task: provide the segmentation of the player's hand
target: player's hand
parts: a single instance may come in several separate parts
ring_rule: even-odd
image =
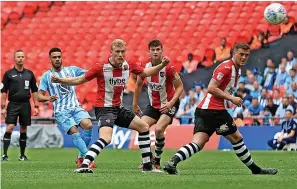
[[[51,82],[54,83],[60,83],[60,78],[55,75],[52,75],[51,78]]]
[[[52,95],[54,96],[49,96],[49,97],[48,101],[53,102],[57,100],[58,98],[58,96],[56,95]]]
[[[4,118],[6,118],[7,113],[6,110],[7,109],[3,109],[2,108],[1,113]]]
[[[34,110],[34,116],[37,116],[39,111],[39,109],[35,107]]]
[[[137,105],[133,105],[133,109],[134,113],[140,117],[142,114],[142,112],[139,106]]]
[[[168,103],[162,105],[159,111],[162,113],[167,113],[171,110],[172,106],[170,102],[166,102]]]
[[[165,67],[166,66],[170,63],[170,59],[166,56],[165,55],[162,59],[162,63]]]
[[[239,107],[243,106],[242,105],[242,99],[239,97],[235,97],[233,96],[231,100],[232,103]]]

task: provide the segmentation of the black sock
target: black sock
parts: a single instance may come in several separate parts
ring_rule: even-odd
[[[24,156],[25,154],[26,143],[27,137],[26,133],[20,133],[19,146],[20,144],[20,152],[21,156]]]
[[[155,147],[155,160],[159,165],[160,163],[161,155],[163,152],[163,151],[165,144],[165,137],[161,138],[156,138]]]
[[[7,155],[8,147],[9,147],[11,139],[11,133],[9,133],[5,132],[3,139],[4,145],[3,150],[4,148],[4,155],[8,156]]]
[[[103,138],[99,138],[99,140],[98,140],[93,144],[92,144],[85,157],[81,166],[81,168],[88,168],[89,164],[93,161],[95,160],[95,159],[100,153],[104,147],[108,145],[108,144]]]
[[[150,146],[150,142],[149,131],[141,133],[139,133],[138,139],[139,147],[141,152],[143,167],[145,169],[152,169],[152,164],[151,159],[152,155]]]
[[[253,173],[259,173],[261,170],[261,168],[255,164],[251,156],[249,151],[245,145],[243,141],[243,139],[242,139],[236,143],[232,144],[235,152],[238,157]]]

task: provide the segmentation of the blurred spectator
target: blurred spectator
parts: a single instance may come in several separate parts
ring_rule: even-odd
[[[281,61],[279,65],[279,71],[278,69],[279,73],[281,69],[280,68],[281,64],[282,65],[284,66],[287,73],[288,73],[291,71],[289,70],[293,68],[288,65],[287,64],[287,58],[286,57],[282,57]]]
[[[234,122],[237,127],[244,126],[245,124],[243,120],[243,114],[241,113],[239,114],[237,114],[237,116],[235,120],[234,121]]]
[[[219,62],[226,60],[226,59],[230,58],[230,56],[231,48],[226,45],[226,40],[224,37],[221,42],[221,46],[215,48],[215,59],[218,63]]]
[[[294,118],[296,113],[297,103],[295,101],[294,95],[293,94],[289,94],[288,97],[289,104],[293,107],[293,112]],[[296,116],[297,118],[297,115]]]
[[[193,55],[194,54],[190,53],[188,55],[188,60],[183,63],[181,73],[186,74],[190,73],[196,70],[198,65],[198,61],[193,59]]]
[[[294,23],[293,19],[289,18],[291,17],[286,17],[284,21],[280,24],[280,27],[281,35],[283,35],[293,31],[294,29]]]
[[[248,76],[248,81],[245,85],[245,88],[249,90],[250,91],[254,90],[254,82],[257,81],[254,75],[252,74]]]
[[[262,116],[263,114],[263,110],[264,110],[262,106],[258,103],[258,98],[253,98],[252,100],[252,104],[250,105],[248,109],[249,111],[249,115],[252,116]]]
[[[45,118],[49,118],[53,117],[53,112],[52,108],[49,108],[49,104],[48,103],[44,103],[43,108],[44,109],[39,112],[39,116]]]
[[[278,107],[279,106],[273,103],[273,98],[272,97],[268,97],[267,102],[267,106],[264,108],[268,108],[272,115],[272,116],[276,116],[275,115]]]
[[[242,98],[244,102],[245,101],[250,101],[251,103],[252,99],[252,96],[248,94],[247,90],[245,89],[238,89],[237,92],[237,96]]]
[[[263,121],[262,125],[265,126],[273,125],[272,122],[272,115],[269,109],[270,108],[265,107],[263,114]]]
[[[250,48],[253,49],[258,49],[264,47],[264,44],[268,43],[267,42],[266,38],[265,40],[265,35],[263,31],[260,31],[258,35],[254,34],[250,42]]]
[[[293,82],[297,82],[297,78],[296,71],[295,69],[290,69],[289,75],[291,76],[289,77],[288,77],[285,83],[285,87],[287,91],[288,90]]]
[[[253,72],[251,70],[247,69],[246,68],[245,74],[246,72],[245,76],[241,75],[239,78],[239,83],[244,83],[244,84],[248,83],[248,77],[249,75],[253,75]]]
[[[285,116],[285,112],[288,110],[291,110],[289,111],[294,112],[293,107],[290,105],[289,104],[288,97],[286,96],[285,95],[282,99],[282,103],[278,106],[275,116],[279,118],[280,118],[281,122],[284,121]]]
[[[291,51],[288,51],[287,56],[287,65],[289,65],[293,67],[296,63],[296,57],[295,59],[293,51],[289,50]]]
[[[297,83],[295,82],[294,81],[291,85],[291,86],[287,92],[288,96],[290,94],[294,95],[295,98],[297,98]]]
[[[280,105],[282,100],[280,96],[280,92],[279,89],[275,88],[273,91],[273,103],[277,105]]]
[[[262,86],[261,88],[258,82],[258,81],[254,81],[253,86],[253,91],[252,89],[250,93],[252,97],[258,98],[261,94],[261,90]]]
[[[243,82],[239,82],[238,87],[237,85],[237,89],[245,89],[245,84]]]
[[[267,103],[267,89],[263,88],[262,87],[261,93],[262,94],[258,96],[258,100],[259,104],[263,107],[266,107]]]
[[[264,78],[265,78],[267,73],[269,72],[269,68],[273,66],[274,64],[271,58],[268,58],[266,61],[266,66],[264,70]]]
[[[275,66],[273,62],[272,63],[268,68],[269,68],[269,69],[265,76],[264,77],[264,83],[263,87],[267,89],[268,90],[272,90],[273,87],[275,82],[276,78]]]
[[[268,141],[268,145],[273,149],[276,150],[274,149],[282,150],[286,144],[295,143],[296,143],[296,136],[297,128],[297,124],[292,118],[292,113],[290,110],[286,110],[285,115],[285,119],[282,123],[281,125],[282,127],[281,133],[279,135],[277,139],[273,139]]]
[[[180,103],[179,108],[177,113],[177,115],[179,111],[180,112],[184,111],[184,108],[187,103],[187,99],[186,92],[184,89],[180,97]]]
[[[261,74],[261,72],[258,68],[254,68],[253,71],[253,73],[255,77],[259,84],[263,84],[262,83],[264,79]]]
[[[249,117],[249,112],[248,107],[250,106],[251,102],[249,101],[243,101],[243,112],[242,113],[244,117]]]
[[[196,91],[195,96],[195,97],[198,101],[199,104],[201,100],[202,101],[204,97],[204,94],[203,89],[201,85],[197,84],[195,87],[195,93]]]
[[[286,68],[285,65],[281,64],[279,67],[279,72],[277,73],[276,80],[274,85],[275,87],[279,87],[284,86],[286,82],[289,78],[290,76],[288,72],[286,72]]]

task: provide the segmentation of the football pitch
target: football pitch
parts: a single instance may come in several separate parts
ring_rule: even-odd
[[[245,189],[249,188],[256,189],[266,189],[278,188],[285,189],[296,188],[297,182],[297,152],[274,152],[252,151],[253,158],[258,164],[267,167],[274,167],[279,169],[279,173],[273,176],[251,175],[250,171],[240,162],[232,151],[205,151],[197,154],[189,160],[181,163],[179,166],[180,175],[172,175],[156,173],[142,173],[137,168],[140,162],[140,152],[133,150],[117,150],[105,149],[96,160],[97,166],[94,174],[77,174],[73,173],[75,166],[74,159],[77,154],[75,149],[27,149],[27,155],[30,161],[25,162],[21,162],[17,160],[19,153],[19,148],[9,148],[9,161],[1,163],[1,184],[3,189],[61,189],[103,188],[110,189],[117,188],[126,189],[146,189],[150,188],[154,189],[159,188],[165,189],[186,188],[208,189],[227,188]],[[172,150],[166,150],[163,155],[163,159],[167,160],[176,152]]]

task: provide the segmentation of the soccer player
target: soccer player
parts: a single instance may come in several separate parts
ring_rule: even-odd
[[[34,115],[38,114],[37,88],[35,75],[32,71],[24,68],[25,54],[23,50],[17,50],[14,54],[15,67],[5,72],[2,82],[3,86],[1,90],[1,112],[5,119],[5,123],[7,124],[6,131],[3,138],[4,147],[3,145],[4,153],[2,157],[2,161],[8,161],[8,157],[7,153],[10,143],[11,139],[11,135],[16,124],[19,118],[20,130],[20,136],[19,140],[20,150],[20,154],[19,161],[27,161],[28,159],[25,154],[26,143],[27,137],[27,126],[31,126],[31,106],[29,100],[31,96],[30,91],[31,90],[33,98],[34,104]],[[6,108],[7,91],[9,91],[8,98],[9,102]]]
[[[183,90],[183,84],[177,72],[175,71],[174,66],[167,66],[161,70],[158,74],[146,78],[148,85],[148,93],[150,104],[146,108],[143,113],[143,115],[138,105],[139,98],[145,77],[138,77],[133,100],[133,109],[136,114],[140,116],[142,114],[141,120],[145,121],[150,127],[156,123],[155,130],[156,139],[155,150],[155,155],[152,162],[154,164],[155,168],[160,169],[160,161],[162,152],[165,145],[165,141],[164,132],[167,127],[171,122],[179,107],[179,98]],[[163,52],[163,47],[161,41],[157,40],[152,40],[148,45],[151,60],[152,61],[146,64],[146,68],[154,67],[158,65],[162,62]],[[141,164],[138,168],[142,168]]]
[[[242,136],[238,130],[231,117],[226,110],[226,102],[229,101],[238,106],[242,106],[242,98],[233,96],[232,95],[237,84],[240,73],[240,68],[246,64],[251,50],[247,44],[240,42],[235,45],[232,58],[223,62],[215,69],[211,80],[208,87],[208,91],[203,100],[199,104],[195,112],[195,121],[194,134],[192,142],[181,147],[177,152],[164,166],[164,170],[171,174],[177,174],[177,170],[176,167],[178,163],[187,159],[196,153],[202,150],[204,146],[209,140],[209,139],[214,132],[223,136],[232,143],[234,151],[239,159],[250,169],[253,174],[266,174],[273,175],[277,173],[278,169],[268,168],[261,168],[257,165],[254,162],[249,151],[245,145]]]
[[[74,86],[70,86],[59,84],[55,84],[51,83],[51,76],[55,75],[57,77],[65,78],[72,77],[76,77],[84,74],[86,71],[80,68],[73,66],[66,67],[62,66],[62,51],[58,48],[52,48],[49,52],[49,57],[52,64],[52,68],[43,74],[40,82],[38,94],[38,101],[43,102],[49,101],[53,103],[54,111],[54,115],[57,121],[58,126],[61,126],[66,133],[72,136],[73,143],[79,151],[79,154],[76,160],[77,167],[80,167],[87,152],[88,151],[87,147],[90,142],[92,134],[92,123],[89,115],[81,106],[77,98]],[[82,136],[79,131],[78,126],[80,126],[83,130],[83,134],[82,132]],[[93,162],[89,167],[97,167]],[[45,96],[46,92],[48,92],[50,96]]]
[[[120,39],[115,39],[111,45],[111,56],[105,63],[98,63],[89,71],[86,74],[76,78],[64,78],[52,77],[52,81],[69,85],[78,85],[89,81],[95,78],[97,79],[97,84],[98,88],[97,95],[97,100],[95,106],[95,112],[99,127],[99,139],[90,148],[80,168],[75,170],[76,173],[93,173],[93,170],[88,168],[89,163],[93,161],[99,154],[103,148],[111,142],[113,127],[115,124],[121,127],[133,129],[139,132],[139,136],[138,140],[140,149],[142,156],[143,168],[143,172],[153,171],[154,172],[161,172],[161,171],[153,168],[151,160],[151,154],[149,132],[149,125],[142,120],[131,111],[122,106],[123,90],[129,78],[130,72],[140,76],[145,77],[157,74],[161,70],[170,62],[169,58],[163,56],[162,63],[157,66],[145,69],[134,63],[129,63],[125,61],[126,47],[126,43]]]

